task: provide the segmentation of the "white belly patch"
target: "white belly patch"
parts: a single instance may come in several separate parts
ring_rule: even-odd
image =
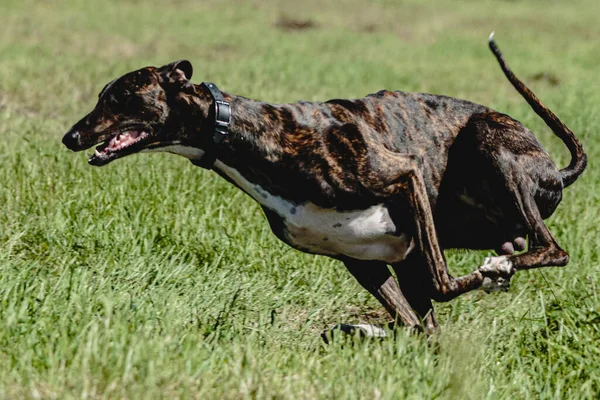
[[[405,234],[400,233],[390,217],[388,209],[382,204],[372,206],[364,210],[348,211],[340,211],[322,208],[310,203],[298,205],[280,197],[272,195],[263,188],[248,181],[236,170],[216,161],[215,167],[224,173],[242,189],[262,205],[278,214],[282,219],[287,232],[288,243],[294,246],[318,254],[337,256],[346,256],[362,260],[378,260],[390,263],[402,261],[413,248],[413,241]]]
[[[372,206],[364,210],[344,211],[322,208],[310,203],[297,205],[283,198],[272,195],[265,189],[248,181],[236,170],[217,160],[214,167],[225,174],[245,192],[262,205],[280,216],[287,231],[287,240],[290,245],[317,254],[336,256],[346,256],[362,260],[376,260],[392,263],[404,260],[414,246],[414,242],[408,235],[401,233],[390,217],[388,209],[382,204]],[[203,150],[174,144],[151,151],[164,151],[178,154],[191,159],[202,158]]]

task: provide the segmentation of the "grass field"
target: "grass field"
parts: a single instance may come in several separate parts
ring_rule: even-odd
[[[599,177],[598,173],[600,109],[598,1],[391,1],[202,1],[74,0],[56,1],[4,0],[0,1],[0,365],[0,398],[408,398],[413,399],[598,398],[600,389]],[[441,93],[487,104],[520,120],[532,130],[561,167],[568,163],[568,152],[505,80],[487,46],[486,38],[492,30],[515,72],[575,131],[589,153],[590,167],[580,180],[566,191],[562,204],[548,223],[560,243],[572,256],[568,267],[517,273],[508,293],[488,295],[477,291],[436,307],[444,331],[429,343],[400,330],[394,340],[342,340],[325,346],[318,333],[338,322],[384,322],[387,318],[376,301],[358,286],[339,262],[296,252],[274,239],[257,205],[223,180],[173,155],[135,155],[100,169],[88,166],[84,154],[71,154],[59,143],[63,132],[92,108],[103,84],[132,69],[187,58],[195,65],[195,81],[212,80],[225,91],[273,102],[361,97],[381,89]],[[479,265],[488,252],[447,252],[452,273],[466,273]]]

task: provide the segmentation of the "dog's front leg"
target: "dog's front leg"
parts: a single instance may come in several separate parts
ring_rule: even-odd
[[[398,263],[391,264],[396,275],[401,290],[406,299],[411,307],[422,321],[426,332],[431,334],[438,330],[439,326],[435,314],[431,298],[431,280],[427,265],[425,265],[424,260],[419,252],[413,252],[404,260]]]
[[[365,261],[350,259],[344,261],[345,266],[361,285],[371,293],[386,309],[394,319],[409,327],[420,327],[421,322],[402,292],[396,280],[391,273],[386,263],[377,261]]]
[[[391,326],[395,326],[397,322],[402,324],[417,331],[422,331],[421,325],[421,321],[402,292],[396,280],[391,273],[386,263],[378,261],[367,261],[352,259],[345,259],[344,263],[350,273],[354,276],[358,283],[370,292],[385,308],[394,319]],[[351,335],[358,334],[369,337],[383,337],[387,336],[385,329],[369,324],[340,324],[327,331],[323,332],[321,336],[327,344],[330,337],[335,337],[337,330]]]

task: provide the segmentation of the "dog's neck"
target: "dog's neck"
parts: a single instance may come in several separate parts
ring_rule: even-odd
[[[327,155],[322,149],[322,136],[320,132],[326,131],[332,122],[327,116],[329,109],[325,103],[306,103],[274,105],[226,93],[222,93],[231,106],[231,119],[228,136],[216,146],[208,142],[213,138],[214,116],[212,112],[214,104],[210,96],[199,89],[193,99],[187,102],[190,107],[183,107],[178,111],[182,121],[186,121],[186,137],[202,138],[204,144],[196,147],[173,146],[161,150],[178,154],[195,161],[201,161],[208,151],[216,151],[217,155],[213,170],[230,181],[234,180],[230,174],[239,174],[248,184],[295,202],[312,201],[324,204],[332,204],[333,188],[323,180],[323,173],[326,169]]]
[[[291,117],[290,112],[285,105],[278,106],[222,92],[225,98],[231,105],[231,119],[229,129],[229,133],[222,142],[215,146],[210,146],[204,151],[217,151],[217,160],[226,165],[238,169],[245,164],[256,168],[255,161],[266,160],[272,163],[277,163],[285,153],[291,150],[286,144],[285,136],[295,134],[298,128],[297,124],[290,124]],[[207,141],[212,139],[214,119],[210,110],[215,106],[210,96],[200,95],[196,98],[195,113],[203,122],[185,128],[193,131],[194,135],[201,136]],[[194,118],[190,120],[193,124]]]

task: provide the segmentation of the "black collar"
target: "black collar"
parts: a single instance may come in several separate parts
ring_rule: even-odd
[[[206,169],[212,169],[218,155],[217,149],[219,144],[229,135],[229,127],[231,119],[231,108],[229,102],[226,101],[222,93],[214,83],[208,82],[204,82],[199,86],[208,92],[212,98],[214,103],[214,110],[208,114],[209,119],[213,113],[214,115],[214,128],[212,145],[207,147],[204,154],[200,160],[190,160],[193,164]]]

